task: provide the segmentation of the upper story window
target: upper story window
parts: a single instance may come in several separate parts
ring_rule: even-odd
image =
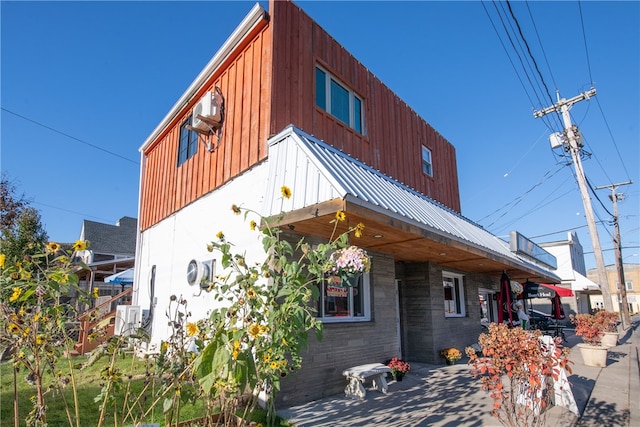
[[[319,67],[316,67],[316,105],[329,113],[358,132],[364,134],[362,104],[362,99],[359,97],[349,88],[327,72]]]
[[[335,276],[327,276],[319,286],[319,299],[317,302],[317,316],[324,322],[367,321],[371,319],[370,310],[370,288],[369,279],[370,273],[364,273],[353,277],[348,284],[341,281],[339,277]]]
[[[422,168],[423,172],[429,176],[433,177],[433,173],[432,156],[431,152],[428,148],[423,145],[422,148]]]
[[[633,289],[633,285],[632,281],[626,281],[626,290],[628,291],[632,291]]]
[[[197,151],[198,141],[198,133],[187,128],[192,122],[192,116],[190,115],[182,124],[180,127],[177,166],[179,166],[194,155]]]
[[[445,317],[464,317],[466,313],[464,295],[464,289],[463,276],[453,273],[443,272],[444,301]]]

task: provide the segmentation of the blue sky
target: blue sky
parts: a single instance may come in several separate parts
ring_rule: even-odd
[[[537,66],[524,54],[526,46],[515,50],[503,27],[503,22],[517,32],[506,3],[449,1],[397,2],[359,1],[351,2],[301,1],[296,3],[456,147],[462,214],[501,237],[516,229],[538,243],[565,239],[568,230],[575,230],[585,250],[587,267],[595,266],[582,202],[571,164],[563,152],[549,148],[548,134],[560,130],[559,120],[534,118],[533,111],[549,106],[558,89],[562,98],[570,98],[595,86],[597,97],[573,105],[572,120],[581,130],[589,156],[582,163],[592,187],[634,181],[617,189],[627,197],[618,204],[625,262],[639,262],[639,215],[640,25],[640,2],[511,2],[511,7]],[[246,1],[178,2],[1,2],[1,170],[41,213],[44,225],[52,241],[67,242],[78,239],[83,219],[113,224],[122,216],[137,216],[139,177],[139,147],[254,4]],[[598,190],[592,201],[606,264],[613,264],[610,190]]]

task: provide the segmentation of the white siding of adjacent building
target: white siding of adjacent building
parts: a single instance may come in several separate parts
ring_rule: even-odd
[[[150,299],[149,283],[153,264],[156,266],[154,319],[151,344],[156,346],[171,334],[166,313],[171,295],[181,296],[187,300],[192,322],[205,316],[216,304],[211,293],[203,292],[197,296],[200,291],[197,286],[189,286],[186,277],[188,263],[193,259],[200,261],[218,259],[217,272],[222,273],[218,252],[209,253],[207,249],[209,243],[216,240],[216,234],[221,230],[228,241],[234,244],[237,252],[246,252],[247,262],[262,262],[264,258],[259,232],[250,230],[249,220],[254,218],[259,224],[259,217],[250,215],[245,222],[244,215],[235,215],[230,207],[233,203],[260,213],[265,192],[267,169],[266,163],[262,163],[213,192],[205,196],[149,229],[141,233],[139,257],[136,261],[136,269],[139,273],[133,304],[140,305],[143,310],[149,309]]]

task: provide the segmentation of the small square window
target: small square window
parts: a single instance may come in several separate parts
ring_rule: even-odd
[[[433,172],[432,157],[431,150],[424,146],[422,146],[422,168],[423,172],[429,176],[433,177]]]

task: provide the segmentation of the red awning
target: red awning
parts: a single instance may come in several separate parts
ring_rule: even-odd
[[[561,297],[567,297],[574,296],[574,295],[571,289],[566,288],[550,284],[543,284],[541,283],[540,285],[553,290]]]

